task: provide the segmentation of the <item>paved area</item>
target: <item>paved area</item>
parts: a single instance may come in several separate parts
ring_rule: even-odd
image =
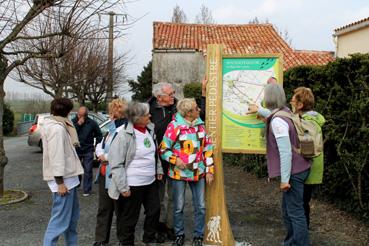
[[[51,195],[46,183],[42,179],[42,155],[37,148],[27,146],[26,137],[6,138],[5,143],[9,163],[6,169],[6,189],[21,189],[29,193],[30,199],[22,203],[0,207],[0,245],[8,246],[19,245],[42,245],[42,238],[50,216]],[[225,169],[227,199],[230,219],[235,239],[239,241],[247,241],[255,245],[279,245],[285,233],[281,220],[280,209],[280,195],[274,183],[268,185],[264,179],[258,179],[251,175],[244,172],[239,167],[227,167]],[[368,234],[368,228],[346,214],[329,205],[314,201],[312,212],[313,218],[311,236],[312,245],[369,245],[369,240],[364,236]],[[96,184],[93,188],[94,194],[86,198],[80,195],[81,217],[79,223],[79,245],[85,246],[92,245],[94,238],[95,219],[97,208]],[[191,238],[192,214],[190,194],[188,189],[189,201],[186,205],[186,234]],[[136,236],[138,246],[142,233],[142,219],[140,219],[137,229]],[[112,231],[111,245],[117,245],[114,225]],[[170,245],[169,241],[162,245]]]

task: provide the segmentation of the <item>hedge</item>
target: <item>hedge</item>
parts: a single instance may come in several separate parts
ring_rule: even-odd
[[[326,123],[323,128],[324,139],[325,165],[323,184],[319,188],[316,194],[319,199],[327,200],[335,204],[340,208],[358,215],[360,218],[369,222],[369,113],[369,54],[354,54],[347,58],[338,58],[324,66],[301,66],[292,68],[284,73],[284,86],[288,101],[290,100],[294,89],[300,86],[310,87],[315,95],[316,105],[314,109],[326,117]],[[256,155],[224,154],[224,162],[242,166],[247,171],[254,173],[259,177],[263,177],[267,175],[264,156]]]
[[[5,103],[4,106],[3,123],[3,133],[5,136],[8,135],[13,132],[14,124],[14,114],[12,110],[11,110],[9,105]]]

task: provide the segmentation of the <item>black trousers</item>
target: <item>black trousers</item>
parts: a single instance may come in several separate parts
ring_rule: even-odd
[[[310,226],[310,207],[309,203],[310,203],[312,197],[312,193],[313,191],[314,185],[309,185],[305,184],[304,187],[303,202],[304,202],[303,206],[304,206],[305,215],[307,223],[308,229]]]
[[[107,189],[105,189],[105,176],[100,175],[99,178],[99,190],[98,209],[96,226],[95,233],[95,241],[97,242],[108,243],[110,238],[110,233],[112,222],[113,215],[115,210],[115,204],[114,200],[109,197]]]
[[[120,196],[116,203],[117,231],[118,238],[121,245],[133,246],[135,238],[134,239],[135,227],[139,218],[141,207],[143,205],[145,210],[144,233],[143,238],[143,242],[147,243],[155,241],[158,230],[160,211],[160,203],[157,182],[151,183],[153,184],[142,186],[130,186],[131,195],[127,197]]]

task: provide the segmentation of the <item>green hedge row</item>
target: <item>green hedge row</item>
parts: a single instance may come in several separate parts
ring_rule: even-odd
[[[324,137],[325,167],[323,184],[318,188],[317,197],[332,202],[342,209],[354,213],[363,219],[369,221],[369,106],[369,54],[355,54],[348,58],[338,58],[334,61],[324,66],[301,66],[290,69],[284,73],[284,86],[287,96],[287,100],[290,100],[294,89],[300,86],[310,87],[315,95],[316,103],[315,110],[323,114],[326,119],[326,123],[323,128]],[[258,155],[224,154],[224,163],[230,163],[244,167],[246,171],[254,173],[259,177],[267,176],[265,157]]]
[[[355,213],[365,220],[369,219],[369,149],[369,55],[355,54],[348,58],[339,58],[325,66],[317,67],[298,67],[288,70],[284,75],[284,86],[289,99],[295,87],[302,86],[310,87],[313,91],[316,101],[316,110],[323,114],[327,121],[323,128],[325,147],[325,166],[324,181],[319,190],[319,197],[335,203],[342,209]]]

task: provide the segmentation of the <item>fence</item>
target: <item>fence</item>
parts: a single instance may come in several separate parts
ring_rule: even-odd
[[[28,114],[24,113],[22,117],[22,122],[17,123],[16,126],[16,132],[18,136],[23,135],[27,133],[29,129],[32,125],[34,121],[34,115],[32,114]]]

